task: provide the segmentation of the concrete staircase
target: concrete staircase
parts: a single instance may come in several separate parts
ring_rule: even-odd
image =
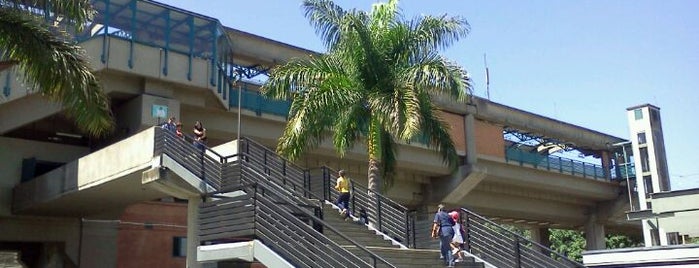
[[[344,220],[337,209],[331,205],[325,204],[323,208],[324,221],[336,228],[346,235],[397,267],[406,268],[441,267],[445,266],[442,260],[439,259],[439,249],[409,249],[396,244],[387,238],[366,226],[355,221],[351,218]],[[325,232],[326,236],[335,242],[344,247],[349,251],[361,257],[372,265],[372,259],[361,250],[336,234],[332,232]],[[483,263],[476,262],[473,258],[467,258],[462,262],[456,263],[455,267],[484,267]],[[385,267],[379,263],[376,267]]]

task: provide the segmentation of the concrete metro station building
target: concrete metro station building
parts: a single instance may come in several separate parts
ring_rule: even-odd
[[[259,83],[254,81],[275,65],[296,57],[307,57],[315,52],[227,27],[215,19],[151,1],[96,0],[93,4],[99,13],[86,31],[75,36],[85,50],[111,101],[117,127],[108,137],[98,139],[82,136],[72,122],[65,118],[61,106],[51,102],[24,87],[14,67],[0,73],[3,89],[0,98],[0,244],[0,251],[19,251],[28,266],[39,266],[57,262],[66,266],[99,267],[173,266],[197,265],[186,257],[195,254],[191,212],[199,202],[199,197],[143,180],[144,174],[154,167],[152,129],[172,115],[183,123],[185,132],[190,134],[194,121],[201,121],[207,130],[210,148],[225,144],[242,135],[273,149],[286,121],[289,102],[264,99],[259,93]],[[417,212],[415,248],[435,248],[428,236],[433,213],[438,203],[467,208],[497,223],[511,224],[530,229],[533,238],[546,246],[549,228],[583,230],[586,235],[588,249],[603,249],[605,233],[640,233],[645,227],[626,219],[630,206],[624,171],[620,170],[619,147],[612,146],[628,140],[542,116],[475,96],[469,104],[438,100],[461,158],[461,166],[453,175],[433,151],[418,142],[400,145],[395,186],[386,193],[388,197]],[[325,142],[295,163],[309,169],[325,166],[345,170],[356,183],[366,185],[366,154],[361,144],[340,160],[330,145]],[[572,150],[594,158],[594,162],[560,156],[556,152]],[[238,102],[239,89],[243,100]]]

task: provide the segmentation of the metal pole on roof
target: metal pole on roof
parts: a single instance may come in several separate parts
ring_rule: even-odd
[[[635,210],[633,202],[632,193],[629,175],[629,162],[628,155],[626,149],[627,145],[633,144],[629,141],[625,141],[627,142],[622,142],[611,145],[616,147],[621,146],[622,150],[624,161],[624,165],[625,177],[627,185],[627,192],[629,200],[630,209],[631,211],[635,211]]]
[[[242,88],[240,84],[238,86],[238,103],[237,101],[238,106],[237,131],[237,137],[238,145],[240,140],[241,126],[241,110],[242,102],[241,104],[242,98]]]

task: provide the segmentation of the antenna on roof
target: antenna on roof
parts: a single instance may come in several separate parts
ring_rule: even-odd
[[[484,52],[484,59],[485,71],[486,89],[486,95],[488,100],[490,100],[490,96],[489,83],[490,80],[489,75],[489,70],[487,64],[486,54]]]

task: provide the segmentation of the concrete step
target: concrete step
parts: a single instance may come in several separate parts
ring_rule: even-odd
[[[417,268],[418,267],[444,267],[444,262],[439,257],[439,250],[409,249],[403,249],[379,247],[369,247],[367,248],[397,267]],[[468,257],[463,260],[463,262],[455,263],[455,267],[464,267],[483,268],[485,264],[476,262],[473,257]],[[347,249],[351,252],[359,256],[366,261],[370,263],[373,263],[373,258],[369,257],[367,253],[355,247],[348,247]]]
[[[365,225],[355,222],[350,217],[348,220],[344,220],[337,210],[326,204],[324,208],[324,220],[345,235],[351,238],[361,245],[366,246],[389,247],[400,247],[398,246],[393,246],[391,240],[386,240],[381,236],[376,234],[375,231],[371,230]],[[350,245],[349,241],[340,237],[339,235],[331,231],[327,230],[324,232],[327,237],[341,245]]]
[[[393,246],[390,240],[386,240],[381,236],[377,235],[374,231],[369,229],[366,225],[360,224],[351,220],[344,220],[337,209],[333,208],[331,205],[325,204],[323,209],[325,221],[346,235],[397,267],[413,268],[434,267],[445,267],[444,261],[440,259],[439,250],[411,249],[402,249],[398,246]],[[373,264],[373,259],[366,253],[331,231],[326,231],[326,236],[337,243],[341,245],[367,262]],[[475,262],[474,257],[467,257],[461,262],[455,264],[456,267],[463,267],[484,268],[484,263]],[[387,266],[377,262],[377,267],[387,267]]]

